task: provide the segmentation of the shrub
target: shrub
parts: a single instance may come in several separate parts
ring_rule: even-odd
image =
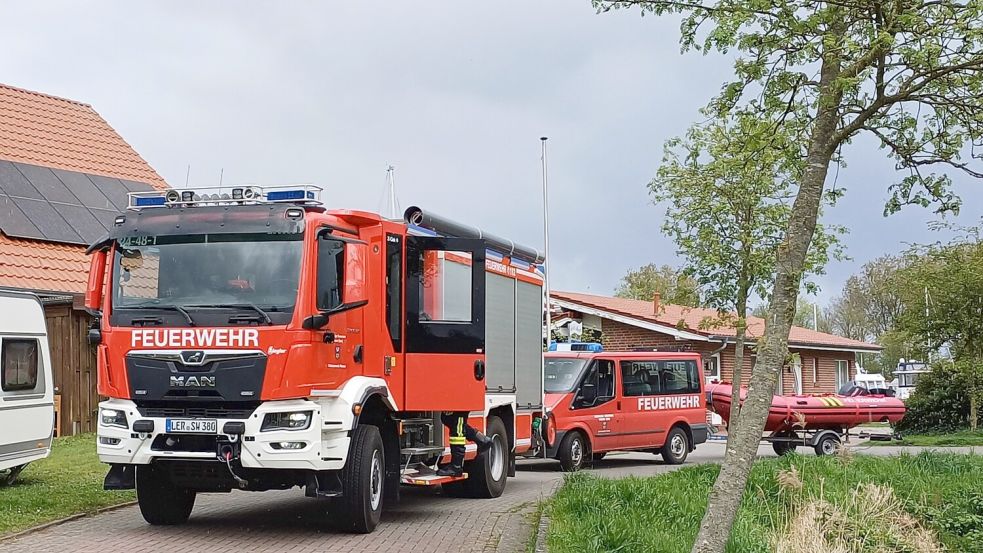
[[[951,432],[967,428],[970,409],[970,399],[968,391],[961,382],[959,374],[950,362],[941,362],[934,365],[930,373],[922,375],[913,394],[906,401],[907,414],[898,425],[898,430],[905,432],[929,433],[938,432]]]

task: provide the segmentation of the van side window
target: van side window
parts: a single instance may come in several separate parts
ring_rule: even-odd
[[[38,341],[34,339],[4,339],[0,353],[0,388],[4,391],[13,391],[32,390],[37,387],[38,381],[40,359]]]
[[[668,361],[640,361],[621,361],[621,370],[624,393],[626,397],[652,395],[690,394],[701,392],[700,375],[696,362],[692,360]]]

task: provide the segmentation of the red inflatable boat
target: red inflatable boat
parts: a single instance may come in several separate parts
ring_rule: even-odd
[[[883,395],[868,395],[863,388],[855,388],[855,394],[846,395],[834,394],[783,396],[774,396],[765,427],[765,431],[778,432],[805,430],[821,430],[825,429],[843,432],[850,428],[869,422],[887,422],[892,425],[902,419],[905,414],[905,405],[900,399]],[[706,389],[707,405],[725,420],[729,420],[732,397],[732,384],[724,382],[707,384]],[[746,398],[746,388],[741,387],[741,402]]]

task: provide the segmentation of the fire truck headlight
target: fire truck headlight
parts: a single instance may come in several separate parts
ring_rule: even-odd
[[[305,430],[311,425],[312,411],[302,411],[300,412],[292,412],[270,413],[265,415],[263,423],[261,427],[261,431],[287,430]]]
[[[101,424],[108,426],[115,426],[123,428],[128,428],[128,425],[125,412],[121,410],[109,409],[102,409],[100,415]]]

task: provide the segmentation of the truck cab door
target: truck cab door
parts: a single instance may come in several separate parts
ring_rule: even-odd
[[[417,411],[480,411],[484,409],[485,375],[485,244],[483,240],[439,237],[408,236],[406,240],[405,345],[405,409]]]

